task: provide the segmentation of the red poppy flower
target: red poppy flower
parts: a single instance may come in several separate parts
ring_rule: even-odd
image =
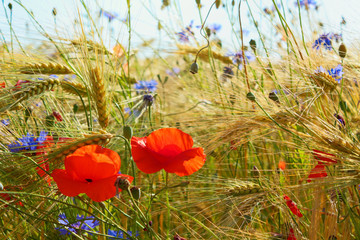
[[[297,240],[295,236],[293,228],[291,228],[289,234],[287,238],[287,240]]]
[[[128,179],[131,184],[133,177],[127,175],[119,174],[121,162],[119,155],[115,152],[109,149],[96,145],[87,145],[78,149],[72,154],[68,155],[65,159],[65,170],[61,169],[55,169],[51,175],[58,186],[60,192],[67,196],[74,197],[81,193],[86,193],[88,197],[97,202],[104,201],[113,197],[116,195],[116,190],[115,183],[118,176],[121,176]]]
[[[63,119],[59,112],[53,111],[53,115],[57,120],[58,121],[60,122],[64,120]]]
[[[284,195],[284,199],[286,200],[286,204],[289,208],[293,214],[299,217],[300,217],[304,216],[302,214],[295,203],[286,195]]]
[[[0,82],[0,88],[5,88],[6,87],[5,82]]]
[[[187,176],[192,174],[200,169],[204,165],[206,156],[203,152],[203,148],[192,148],[193,142],[191,136],[175,128],[164,128],[152,132],[149,136],[141,138],[136,137],[132,137],[131,141],[133,158],[139,169],[143,172],[148,174],[157,172],[163,169],[169,173],[174,173],[179,176]]]
[[[11,195],[7,193],[4,193],[0,191],[0,198],[6,201],[11,202],[16,201],[15,204],[19,206],[24,206],[24,205],[21,201],[17,201],[17,198],[16,198]],[[4,186],[4,191],[6,187],[7,192],[8,191],[20,191],[23,189],[20,187],[10,186],[6,186],[5,188]],[[5,204],[4,207],[8,207],[8,204]],[[1,201],[0,204],[2,204]]]
[[[317,164],[311,171],[308,177],[307,182],[311,182],[312,179],[318,178],[322,178],[327,176],[327,173],[325,169],[325,165],[321,164]]]
[[[284,170],[286,169],[286,162],[284,161],[279,161],[278,166],[279,169]]]
[[[317,150],[313,149],[313,155],[316,160],[317,160],[319,164],[323,164],[327,165],[336,164],[337,162],[336,156],[332,154],[327,153]]]
[[[313,149],[313,154],[314,158],[318,161],[318,163],[311,171],[308,177],[307,182],[311,182],[312,180],[313,179],[318,178],[322,178],[327,176],[327,172],[326,171],[325,166],[338,163],[336,158],[335,155],[327,153],[317,150]]]

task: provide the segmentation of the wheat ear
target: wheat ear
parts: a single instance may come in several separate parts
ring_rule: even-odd
[[[26,65],[25,67],[21,68],[20,72],[24,74],[69,74],[73,73],[68,67],[60,64],[56,64],[50,63],[46,64],[42,63],[44,64],[34,64]]]

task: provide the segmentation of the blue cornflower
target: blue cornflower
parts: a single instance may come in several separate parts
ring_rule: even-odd
[[[106,17],[106,19],[107,17],[109,22],[110,22],[119,16],[119,14],[115,12],[112,12],[106,11],[102,9],[100,9],[100,16],[102,15]]]
[[[327,73],[332,77],[333,77],[339,84],[342,79],[343,72],[343,68],[341,64],[340,63],[337,67],[333,68],[330,70],[326,70],[321,66],[314,72],[316,73]]]
[[[231,56],[232,58],[233,63],[239,67],[240,68],[242,67],[243,61],[243,56],[242,51],[238,51],[240,52],[230,53],[226,56]],[[250,62],[255,60],[255,58],[251,52],[249,51],[244,51],[245,55],[245,59],[246,63]]]
[[[125,113],[130,114],[128,115],[132,115],[132,113],[135,117],[139,117],[141,112],[140,111],[136,109],[132,110],[128,107],[124,108]]]
[[[220,24],[214,23],[212,25],[211,23],[208,27],[208,28],[211,32],[211,33],[215,34],[219,31],[221,30],[222,26]]]
[[[341,64],[340,63],[337,67],[333,68],[330,70],[328,70],[329,75],[331,75],[339,84],[342,79],[343,72],[343,68]]]
[[[60,224],[64,225],[68,225],[67,229],[65,228],[54,228],[59,231],[61,235],[69,235],[72,233],[70,232],[78,233],[82,230],[91,231],[95,227],[100,225],[98,224],[100,224],[98,220],[95,220],[95,218],[91,216],[86,218],[83,216],[77,215],[76,219],[80,221],[77,222],[69,225],[69,221],[67,219],[65,214],[60,214],[58,220]]]
[[[5,119],[1,120],[1,122],[4,126],[8,126],[10,124],[10,120],[8,119]]]
[[[171,69],[166,69],[166,74],[168,74],[170,76],[175,76],[175,73],[176,75],[179,74],[181,70],[179,70],[181,69],[177,67],[173,67],[171,71]]]
[[[134,88],[137,90],[141,90],[147,92],[155,92],[157,88],[158,83],[153,79],[149,81],[146,81],[142,80],[135,84],[134,83]]]
[[[332,34],[328,33],[329,34],[324,34],[320,35],[318,39],[316,39],[314,45],[313,43],[313,48],[319,49],[321,45],[325,45],[324,46],[326,50],[331,50],[332,48],[331,37],[332,39]]]
[[[107,233],[107,234],[111,236],[112,236],[117,238],[108,238],[112,240],[115,239],[125,239],[124,236],[125,238],[123,231],[119,230],[119,231],[110,230],[110,228]],[[127,232],[130,236],[134,236],[133,235],[132,231],[127,231]],[[138,237],[140,235],[138,231],[136,231],[135,237]],[[128,236],[126,239],[130,239]]]
[[[186,29],[175,34],[177,34],[179,38],[179,41],[185,43],[189,42],[189,36],[193,35],[192,29],[193,25],[193,21],[194,23],[193,19],[188,26],[184,28]]]
[[[41,130],[40,135],[38,138],[35,138],[33,134],[27,133],[27,135],[25,137],[23,134],[22,138],[19,138],[18,141],[12,143],[8,145],[10,152],[17,152],[25,150],[32,151],[36,150],[37,146],[42,145],[45,140],[46,140],[47,132]]]
[[[301,0],[299,1],[300,7],[304,7],[307,8],[312,5],[315,9],[317,6],[317,4],[315,0]],[[295,5],[298,6],[298,2],[296,0]]]

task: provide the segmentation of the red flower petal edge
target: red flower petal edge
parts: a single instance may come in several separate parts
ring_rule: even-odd
[[[286,200],[286,204],[289,208],[293,214],[299,217],[303,217],[302,213],[300,211],[295,203],[286,195],[284,195],[284,199]]]

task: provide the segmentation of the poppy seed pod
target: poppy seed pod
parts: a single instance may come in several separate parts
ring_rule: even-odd
[[[254,94],[251,92],[249,92],[246,97],[248,98],[246,99],[249,99],[251,101],[255,101],[255,99],[256,99]]]
[[[76,104],[73,105],[73,110],[74,114],[76,114],[78,110],[79,106]]]
[[[279,99],[276,93],[274,92],[270,92],[269,94],[269,98],[274,101],[278,103],[279,101]]]
[[[130,188],[130,184],[131,184],[129,180],[128,179],[128,178],[120,176],[118,176],[114,185],[116,187],[122,190],[126,190]]]
[[[198,64],[195,62],[193,62],[190,68],[190,72],[193,74],[194,74],[198,73]]]
[[[131,188],[130,191],[132,195],[132,196],[135,200],[139,200],[141,196],[141,189],[138,187],[135,186]]]
[[[345,58],[346,56],[347,50],[345,45],[343,44],[345,43],[341,43],[341,45],[339,47],[338,52],[339,50],[339,55],[341,58]]]
[[[123,129],[123,134],[126,139],[130,140],[132,138],[133,134],[133,129],[129,126],[124,126]]]
[[[255,54],[256,51],[256,46],[257,48],[256,43],[256,41],[252,39],[251,39],[249,43],[251,48],[254,52]]]

